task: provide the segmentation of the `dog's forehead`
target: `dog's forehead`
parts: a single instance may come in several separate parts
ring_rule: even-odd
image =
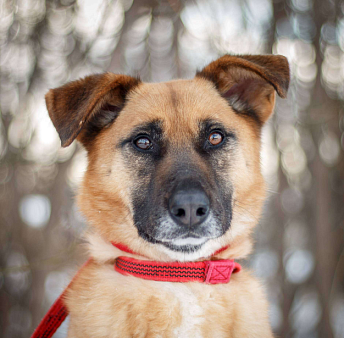
[[[143,83],[136,88],[130,95],[122,115],[126,122],[126,133],[140,125],[154,121],[161,121],[164,132],[167,137],[182,134],[186,135],[190,133],[194,134],[198,132],[199,122],[209,120],[230,124],[232,123],[227,117],[232,112],[225,100],[223,100],[211,82],[201,79],[194,79],[192,80],[179,80],[163,83]]]

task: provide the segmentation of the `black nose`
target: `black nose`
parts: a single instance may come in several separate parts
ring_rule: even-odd
[[[178,224],[193,227],[198,225],[202,223],[207,217],[209,213],[209,200],[203,189],[199,188],[191,188],[181,187],[174,192],[170,198],[169,203],[169,210],[172,217]]]

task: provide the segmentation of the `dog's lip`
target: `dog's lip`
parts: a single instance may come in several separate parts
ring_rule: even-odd
[[[182,250],[184,248],[199,248],[209,240],[217,238],[217,237],[206,236],[206,235],[203,236],[190,231],[190,232],[185,233],[180,236],[178,236],[171,238],[165,238],[157,237],[146,234],[147,238],[148,239],[154,243],[161,244],[165,246],[170,247],[178,248],[178,250]]]
[[[173,245],[180,246],[187,246],[185,245],[192,246],[198,246],[203,244],[208,241],[208,238],[199,238],[191,237],[187,237],[185,238],[175,239],[169,242],[173,244]]]
[[[187,234],[183,234],[182,236],[170,238],[163,238],[155,239],[161,242],[174,242],[174,241],[190,239],[195,240],[208,240],[212,238],[206,236],[202,236],[192,233],[185,233]]]
[[[213,238],[202,236],[196,236],[188,234],[177,238],[159,239],[158,242],[162,243],[162,244],[170,246],[171,245],[175,247],[181,247],[179,248],[186,247],[199,247],[206,243],[209,240]]]

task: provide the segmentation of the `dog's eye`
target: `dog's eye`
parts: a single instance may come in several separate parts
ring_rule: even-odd
[[[219,131],[215,131],[211,133],[210,134],[208,138],[208,142],[209,141],[211,145],[215,146],[220,144],[223,141],[224,137]]]
[[[152,141],[147,137],[145,137],[141,136],[134,140],[134,145],[138,148],[142,150],[148,150],[152,148]]]

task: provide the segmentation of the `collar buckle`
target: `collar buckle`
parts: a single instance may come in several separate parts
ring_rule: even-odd
[[[214,260],[212,261],[203,261],[206,265],[206,272],[205,270],[206,277],[204,283],[209,284],[217,284],[228,283],[230,279],[232,273],[234,269],[235,265],[233,260]]]

